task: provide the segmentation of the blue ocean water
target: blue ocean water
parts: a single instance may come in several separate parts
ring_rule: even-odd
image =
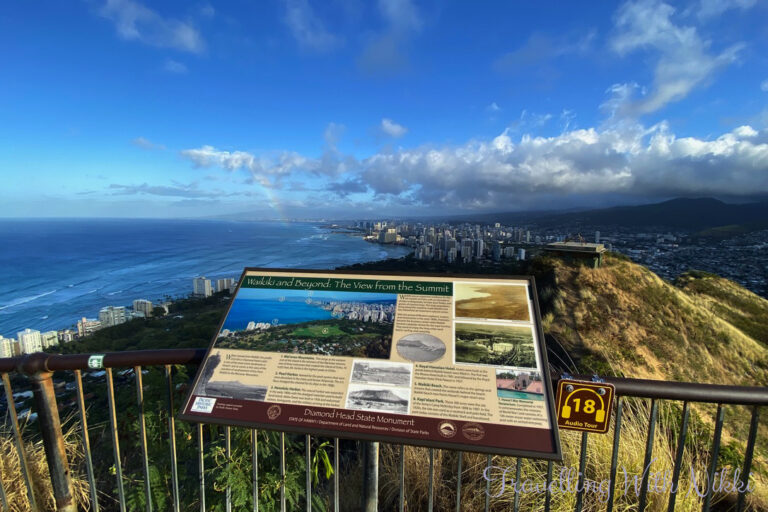
[[[237,299],[234,303],[223,325],[223,329],[238,330],[243,330],[250,321],[271,323],[275,319],[280,324],[287,324],[332,318],[331,312],[315,305],[308,305],[303,302],[294,301],[286,302],[279,302],[267,300],[241,300]]]
[[[281,290],[259,290],[273,293],[275,298],[255,299],[244,299],[239,296],[234,302],[221,329],[238,330],[244,330],[250,321],[271,323],[276,319],[278,324],[288,324],[333,318],[330,312],[315,304],[307,304],[304,298],[299,299],[290,297],[283,302],[276,300],[278,296],[291,291]],[[394,305],[397,299],[396,295],[354,293],[337,292],[333,293],[326,292],[322,298],[319,293],[314,294],[313,298],[319,300],[335,300]],[[253,289],[243,289],[247,292],[254,291]],[[306,298],[306,291],[301,291]],[[366,297],[374,294],[375,298]]]
[[[25,328],[47,330],[71,327],[81,317],[96,318],[100,308],[109,305],[130,305],[135,298],[158,300],[168,295],[175,297],[190,294],[194,277],[204,275],[209,278],[238,277],[245,266],[324,269],[361,262],[401,256],[407,253],[405,248],[366,243],[359,238],[331,232],[314,223],[245,222],[226,221],[106,219],[7,220],[0,221],[0,335],[12,337]]]

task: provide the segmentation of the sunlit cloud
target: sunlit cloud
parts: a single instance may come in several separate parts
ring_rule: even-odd
[[[472,140],[460,145],[437,147],[425,146],[378,153],[363,159],[338,156],[347,163],[342,172],[324,175],[325,189],[343,199],[351,195],[441,209],[500,209],[518,203],[523,195],[529,202],[538,197],[560,196],[574,198],[587,195],[606,194],[641,197],[663,197],[701,195],[751,196],[768,193],[768,132],[744,125],[713,139],[676,136],[665,122],[648,127],[635,123],[601,129],[573,129],[551,137],[524,135],[513,139],[508,129],[490,140]],[[318,173],[324,160],[295,154],[269,166],[262,164],[259,156],[242,152],[222,152],[206,146],[198,150],[187,150],[183,154],[200,165],[252,171],[266,175],[297,176],[303,173]]]
[[[114,23],[118,36],[125,40],[141,42],[152,46],[169,48],[192,53],[200,53],[205,50],[205,43],[199,32],[190,22],[164,17],[160,15],[155,11],[138,2],[131,0],[107,0],[99,11],[100,15]]]
[[[344,40],[340,37],[331,33],[320,18],[315,12],[308,0],[284,0],[285,13],[284,21],[296,41],[303,50],[321,53],[330,51],[342,45]]]
[[[660,0],[637,0],[627,2],[620,7],[615,18],[615,33],[609,44],[613,51],[621,56],[640,51],[646,52],[655,59],[653,85],[647,89],[632,83],[618,83],[611,88],[613,95],[609,103],[609,109],[619,116],[637,116],[657,111],[670,103],[682,100],[694,89],[705,85],[717,73],[736,61],[744,45],[738,44],[732,45],[719,52],[712,51],[710,42],[701,37],[696,27],[676,23],[673,19],[676,12],[675,8]]]
[[[397,123],[389,118],[383,118],[381,122],[380,127],[381,131],[386,135],[394,138],[398,138],[403,136],[408,132],[407,128],[402,125]]]

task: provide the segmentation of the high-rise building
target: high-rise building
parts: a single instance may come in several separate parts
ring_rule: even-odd
[[[397,232],[395,228],[389,228],[385,230],[382,229],[379,233],[378,239],[379,243],[389,244],[394,243],[397,239]]]
[[[126,312],[124,306],[108,306],[101,309],[99,313],[99,321],[102,328],[107,327],[115,326],[126,322]]]
[[[83,337],[88,336],[102,327],[100,321],[95,319],[89,319],[82,317],[77,323],[78,337]]]
[[[502,255],[501,247],[499,243],[495,243],[493,246],[493,260],[496,261],[500,261],[501,259],[501,253]]]
[[[518,256],[519,260],[525,260],[526,254],[526,253],[525,249],[521,248],[519,248],[518,252]]]
[[[141,313],[144,317],[148,317],[152,316],[153,309],[154,307],[152,301],[144,299],[138,299],[133,301],[133,311],[136,313]]]
[[[18,340],[20,345],[22,354],[29,354],[42,351],[43,347],[40,331],[34,330],[28,328],[17,333]]]
[[[210,279],[206,279],[204,275],[193,279],[193,295],[197,297],[208,297],[212,295],[212,283]]]
[[[231,278],[227,278],[223,279],[218,279],[216,282],[216,292],[219,293],[225,291],[231,292],[235,286],[235,280]]]
[[[0,334],[0,357],[4,358],[13,357],[14,353],[13,348],[13,343],[15,340],[9,338],[5,338]]]
[[[596,231],[595,234],[595,243],[598,244],[600,243],[600,231]]]
[[[478,239],[473,241],[473,249],[474,257],[475,259],[479,259],[483,257],[484,253],[484,242],[482,239]]]
[[[59,343],[68,343],[73,341],[75,337],[75,332],[70,329],[64,329],[57,332]]]
[[[41,334],[41,338],[42,348],[45,349],[58,345],[59,341],[58,339],[58,335],[57,331],[49,331]]]

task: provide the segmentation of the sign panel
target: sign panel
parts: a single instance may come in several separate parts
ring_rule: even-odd
[[[422,275],[399,275],[298,270],[246,269],[228,310],[207,353],[185,403],[181,419],[343,437],[560,460],[561,453],[533,278],[521,277]]]
[[[557,421],[560,428],[597,433],[606,433],[609,427],[614,395],[614,386],[608,383],[581,381],[569,379],[561,379],[558,384],[557,403]]]

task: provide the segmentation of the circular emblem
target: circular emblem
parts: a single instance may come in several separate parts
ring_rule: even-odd
[[[485,430],[483,426],[477,423],[467,423],[462,426],[462,435],[466,438],[472,441],[479,441],[485,437]]]
[[[272,405],[268,408],[267,413],[267,415],[270,420],[274,420],[279,417],[282,411],[281,412],[281,407],[278,405]]]
[[[455,436],[457,432],[457,427],[453,422],[449,421],[443,421],[438,424],[438,431],[442,436],[446,438],[450,438]]]

